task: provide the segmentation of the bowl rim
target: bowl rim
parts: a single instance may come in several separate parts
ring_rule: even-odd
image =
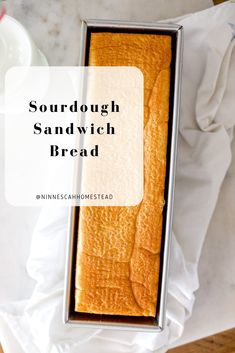
[[[26,59],[27,59],[25,63],[22,64],[24,65],[13,65],[16,66],[30,66],[32,62],[33,53],[32,52],[32,42],[31,38],[29,34],[22,24],[19,21],[12,17],[8,15],[5,15],[1,22],[2,22],[2,24],[6,23],[6,25],[9,25],[13,24],[14,28],[13,27],[13,32],[17,33],[17,36],[18,38],[23,37],[24,41],[23,45],[24,45],[25,48],[27,45],[27,54],[28,54]],[[19,29],[20,31],[20,36],[19,33]]]

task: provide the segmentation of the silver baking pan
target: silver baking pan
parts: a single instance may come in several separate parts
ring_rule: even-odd
[[[68,242],[66,268],[64,302],[63,319],[64,323],[79,325],[85,327],[128,330],[154,332],[158,332],[164,329],[166,318],[166,309],[167,289],[171,236],[173,212],[175,175],[177,148],[177,142],[179,119],[179,110],[182,60],[183,30],[182,26],[175,24],[149,23],[143,23],[112,21],[91,20],[82,22],[80,57],[79,66],[86,66],[88,62],[88,55],[90,38],[91,32],[102,32],[139,33],[166,34],[172,36],[172,58],[171,67],[170,102],[168,134],[167,163],[167,169],[165,185],[165,201],[163,225],[159,290],[157,308],[157,313],[155,318],[147,317],[134,317],[90,314],[74,312],[75,275],[76,253],[78,237],[79,207],[72,207],[69,218]]]

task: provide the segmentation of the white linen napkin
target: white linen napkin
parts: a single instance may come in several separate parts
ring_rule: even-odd
[[[27,266],[29,275],[36,281],[35,289],[31,298],[26,302],[9,304],[2,307],[0,316],[4,324],[13,335],[24,353],[83,353],[87,352],[106,353],[136,353],[165,352],[170,343],[182,334],[185,321],[191,314],[194,301],[194,293],[198,286],[197,266],[209,223],[215,207],[221,184],[231,161],[231,143],[235,121],[235,105],[234,101],[235,83],[235,52],[234,48],[235,38],[235,3],[229,2],[183,18],[180,22],[184,27],[184,58],[180,131],[175,198],[175,205],[168,294],[167,315],[168,324],[165,330],[160,334],[135,333],[124,331],[84,329],[62,324],[62,310],[66,240],[67,234],[68,208],[44,208],[38,221],[33,237],[29,261]]]

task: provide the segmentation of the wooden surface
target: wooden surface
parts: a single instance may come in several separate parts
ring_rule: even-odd
[[[214,4],[216,5],[226,1],[227,0],[213,0]]]
[[[178,347],[174,349],[169,350],[168,353],[208,353],[212,352],[217,353],[235,353],[235,328],[230,330],[229,330],[197,341]]]

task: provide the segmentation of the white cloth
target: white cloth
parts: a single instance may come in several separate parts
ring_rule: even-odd
[[[198,287],[197,265],[209,223],[214,210],[221,185],[231,160],[231,143],[235,121],[235,52],[234,48],[235,38],[234,28],[235,20],[235,3],[230,2],[186,17],[180,21],[184,28],[184,58],[180,131],[175,200],[175,209],[173,227],[174,232],[171,253],[170,273],[168,295],[167,314],[168,324],[165,330],[159,334],[134,333],[123,331],[118,331],[83,329],[62,324],[62,311],[65,253],[65,247],[67,231],[68,209],[43,209],[33,236],[31,251],[27,267],[29,274],[36,282],[34,293],[27,302],[5,304],[1,309],[1,319],[19,344],[23,353],[81,353],[85,352],[110,353],[136,353],[165,352],[168,345],[182,334],[185,320],[191,314],[194,300],[194,292]]]

